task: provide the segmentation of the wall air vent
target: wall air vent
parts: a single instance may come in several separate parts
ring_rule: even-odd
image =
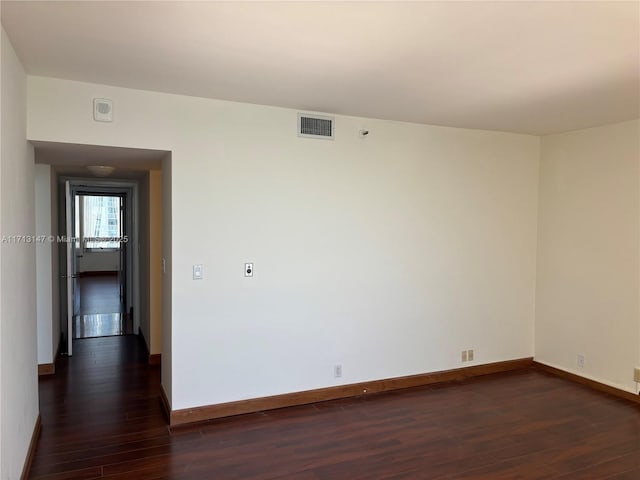
[[[330,117],[298,113],[297,130],[298,136],[303,137],[329,139],[334,139],[334,118]]]

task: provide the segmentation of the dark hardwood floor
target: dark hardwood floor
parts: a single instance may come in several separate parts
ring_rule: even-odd
[[[87,276],[80,278],[78,291],[76,295],[76,314],[73,318],[73,339],[130,334],[134,333],[132,318],[126,313],[120,297],[120,286],[118,276],[115,271],[113,274]]]
[[[129,315],[122,313],[100,313],[98,314],[90,314],[74,316],[73,321],[73,338],[76,339],[133,334],[133,328],[132,321]]]
[[[535,370],[493,375],[465,381],[228,418],[168,431],[159,396],[159,369],[147,366],[144,348],[135,335],[76,340],[73,358],[61,358],[54,376],[40,377],[42,430],[31,472],[33,479],[243,479],[336,480],[375,479],[640,479],[640,406]]]
[[[91,275],[79,278],[79,297],[78,314],[118,313],[124,312],[120,297],[120,286],[117,271],[111,274]]]

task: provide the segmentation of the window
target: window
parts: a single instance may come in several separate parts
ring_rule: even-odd
[[[111,249],[117,249],[121,246],[117,238],[121,236],[121,219],[120,214],[121,198],[112,196],[98,196],[84,195],[79,197],[83,203],[81,210],[83,213],[81,221],[82,225],[82,234],[81,236],[84,240],[84,248],[88,250]],[[80,220],[80,213],[76,216]]]

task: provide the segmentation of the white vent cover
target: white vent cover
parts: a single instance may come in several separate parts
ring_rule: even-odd
[[[94,114],[94,120],[102,122],[112,122],[113,118],[113,105],[112,100],[108,99],[100,98],[96,98],[93,100]]]
[[[332,117],[298,113],[297,128],[298,136],[311,138],[334,139],[334,118]]]

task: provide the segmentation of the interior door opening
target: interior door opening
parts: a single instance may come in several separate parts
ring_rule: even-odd
[[[79,193],[74,196],[75,212],[74,225],[75,259],[77,285],[75,291],[72,331],[73,339],[133,334],[133,324],[131,316],[126,309],[126,243],[128,239],[125,230],[126,194]]]
[[[66,233],[66,246],[59,249],[61,266],[66,266],[66,271],[61,277],[61,313],[62,353],[73,355],[73,341],[85,338],[135,334],[137,330],[134,314],[134,250],[132,246],[135,239],[135,217],[134,213],[135,185],[110,185],[106,183],[77,181],[65,179],[64,184],[60,224],[61,230]]]

